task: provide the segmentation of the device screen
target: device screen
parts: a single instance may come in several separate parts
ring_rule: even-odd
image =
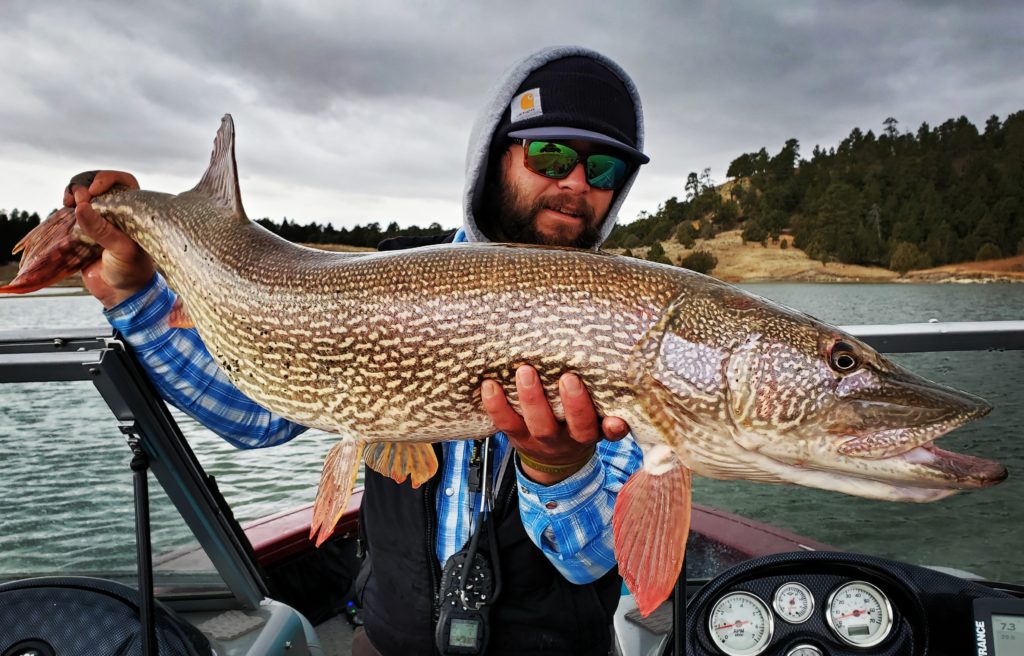
[[[476,647],[479,633],[479,625],[477,621],[453,618],[450,623],[449,642],[450,645],[460,647]]]
[[[1020,616],[992,614],[992,621],[995,656],[1024,656],[1024,617]]]

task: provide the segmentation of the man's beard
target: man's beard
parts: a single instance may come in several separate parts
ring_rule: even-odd
[[[531,203],[522,197],[518,189],[508,183],[490,186],[483,205],[483,216],[479,217],[481,226],[491,239],[500,241],[516,243],[574,247],[584,249],[592,249],[601,241],[600,227],[593,208],[573,195],[564,193],[539,198]],[[566,210],[576,214],[582,225],[582,232],[575,238],[567,242],[554,236],[538,233],[535,223],[536,215],[544,209]]]

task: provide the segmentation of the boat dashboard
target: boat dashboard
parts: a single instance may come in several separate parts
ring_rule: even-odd
[[[1013,656],[1024,654],[1024,589],[1017,586],[999,586],[966,579],[951,573],[866,555],[812,551],[768,555],[741,563],[709,581],[689,597],[686,610],[685,651],[675,651],[692,656],[958,656],[981,654],[989,656]]]

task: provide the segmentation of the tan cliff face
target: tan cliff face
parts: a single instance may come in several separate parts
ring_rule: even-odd
[[[832,262],[825,264],[810,258],[801,250],[793,247],[791,235],[782,238],[789,242],[788,248],[782,249],[779,243],[768,242],[767,246],[752,242],[744,243],[739,229],[721,233],[710,240],[698,240],[694,249],[687,249],[673,239],[662,243],[666,253],[675,264],[695,250],[708,251],[718,259],[718,265],[710,274],[726,282],[780,281],[801,282],[940,282],[1024,281],[1024,256],[981,262],[962,263],[912,272],[902,277],[896,272],[880,267],[854,265]],[[635,257],[646,257],[647,248],[633,248],[632,252]],[[609,249],[620,254],[626,249]]]

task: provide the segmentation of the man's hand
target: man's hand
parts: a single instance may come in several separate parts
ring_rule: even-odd
[[[104,248],[101,258],[83,269],[82,274],[85,288],[108,309],[112,308],[138,292],[150,282],[155,272],[155,268],[149,256],[130,238],[102,217],[92,207],[90,199],[107,191],[117,183],[133,189],[140,189],[135,177],[129,173],[118,171],[99,171],[88,187],[72,183],[65,191],[63,202],[65,207],[74,207],[79,228]]]
[[[630,431],[622,418],[606,417],[600,421],[590,397],[579,378],[570,372],[559,378],[559,392],[566,419],[563,423],[556,419],[535,369],[527,364],[516,370],[516,386],[522,409],[521,417],[509,404],[499,384],[492,380],[485,380],[481,389],[483,405],[496,427],[507,435],[513,447],[520,453],[523,472],[532,480],[545,485],[550,485],[565,479],[584,465],[601,439],[620,440]],[[580,465],[555,472],[544,471],[532,467],[527,460],[559,469],[565,465]]]

